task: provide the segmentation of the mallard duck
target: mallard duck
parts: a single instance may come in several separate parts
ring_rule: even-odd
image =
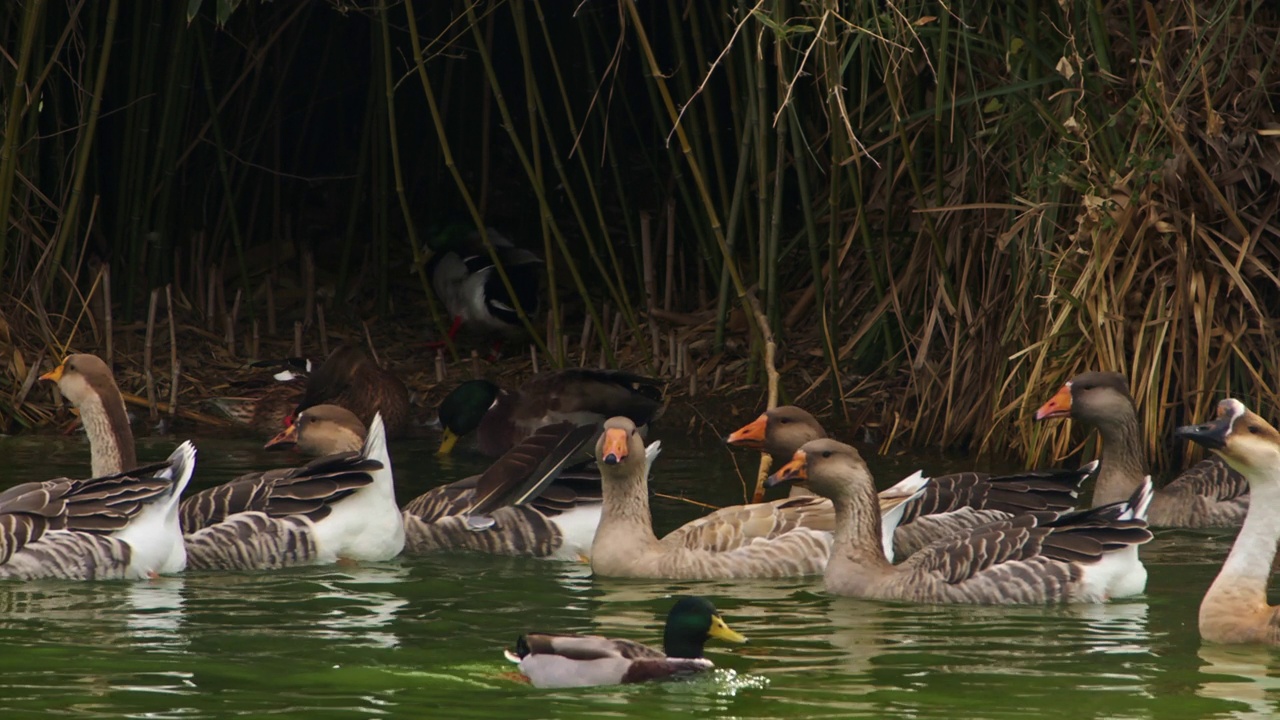
[[[676,579],[714,579],[767,577],[789,577],[820,573],[825,565],[831,542],[831,532],[803,525],[811,503],[818,503],[817,497],[781,501],[721,509],[713,521],[694,521],[694,531],[678,529],[660,540],[654,535],[649,507],[643,442],[634,422],[623,416],[607,420],[595,450],[602,477],[603,511],[590,554],[593,573],[601,576]],[[722,535],[733,539],[723,545],[716,540]]]
[[[729,628],[711,602],[702,597],[683,597],[678,599],[668,614],[665,627],[663,651],[629,640],[587,635],[562,635],[531,633],[519,637],[514,651],[504,651],[508,660],[519,665],[521,671],[536,688],[580,687],[644,682],[654,680],[682,678],[711,670],[715,665],[703,655],[705,642],[712,637],[735,643],[746,643],[746,638]]]
[[[181,521],[192,569],[265,569],[346,561],[383,561],[398,556],[404,544],[404,530],[395,499],[391,467],[381,416],[376,414],[360,452],[326,456],[301,467],[249,474],[186,498],[181,504]],[[297,424],[304,439],[312,424],[311,415],[321,416],[332,407],[319,406],[303,411]]]
[[[87,480],[64,479],[21,484],[0,492],[0,577],[25,580],[48,578],[83,580],[106,579],[142,579],[183,570],[187,560],[177,515],[179,496],[191,478],[196,451],[190,442],[184,442],[163,463]]]
[[[308,376],[312,370],[312,362],[304,358],[289,358],[278,360],[265,360],[252,363],[248,366],[257,370],[258,374],[248,379],[231,382],[231,394],[208,398],[203,402],[218,414],[236,424],[261,432],[276,433],[290,422],[306,390]]]
[[[1098,430],[1102,438],[1101,465],[1093,497],[1094,507],[1123,500],[1139,487],[1147,473],[1136,409],[1123,374],[1105,372],[1085,372],[1070,380],[1036,412],[1036,420],[1068,416]],[[1218,458],[1214,457],[1193,465],[1156,492],[1151,504],[1149,520],[1154,527],[1236,527],[1243,522],[1249,502],[1249,485],[1242,475],[1234,471]]]
[[[1047,522],[1029,513],[971,528],[929,545],[895,566],[885,559],[881,546],[880,513],[873,482],[865,463],[855,448],[827,438],[806,442],[789,463],[770,476],[768,483],[806,482],[814,492],[832,500],[836,516],[835,544],[823,578],[829,593],[863,598],[931,603],[1034,604],[1053,602],[1100,602],[1143,592],[1147,573],[1138,557],[1137,546],[1151,539],[1144,517],[1151,493],[1149,482],[1127,502],[1070,514]]]
[[[639,425],[646,425],[658,416],[663,406],[664,382],[618,370],[570,369],[536,375],[518,389],[507,391],[486,380],[473,380],[462,383],[443,399],[439,408],[439,419],[444,431],[439,453],[444,454],[451,452],[459,438],[475,431],[480,452],[495,457],[501,455],[538,428],[564,421],[577,425],[597,426],[607,418],[620,415],[628,417]]]
[[[137,466],[134,439],[123,399],[109,367],[97,356],[86,354],[72,354],[51,371],[40,376],[40,379],[57,383],[61,394],[77,408],[90,444],[92,472],[94,476],[114,475]]]
[[[432,286],[452,319],[449,335],[452,339],[464,325],[483,334],[510,335],[524,330],[513,301],[476,229],[455,223],[433,238],[433,254],[426,267]],[[543,261],[531,252],[514,246],[510,239],[492,228],[486,228],[486,233],[498,259],[505,271],[521,307],[529,318],[538,311],[540,281],[543,274]]]
[[[895,529],[883,518],[882,525],[886,533],[886,557],[891,560],[910,555],[926,545],[966,528],[1030,512],[1046,520],[1075,507],[1080,486],[1097,468],[1096,461],[1075,470],[1028,471],[1001,476],[969,471],[932,477],[899,511],[900,522]],[[825,429],[811,414],[796,406],[780,406],[762,414],[755,420],[730,434],[726,440],[730,445],[764,451],[785,463],[805,442],[827,437]],[[903,497],[913,478],[908,479],[880,493],[882,509],[886,511]],[[807,489],[792,487],[791,497],[809,495]]]
[[[305,393],[295,409],[295,413],[320,404],[338,405],[352,411],[364,424],[370,425],[375,414],[381,413],[389,438],[400,437],[407,428],[410,408],[407,388],[395,374],[380,367],[358,346],[347,344],[337,348],[308,377]]]
[[[1223,566],[1200,605],[1198,623],[1200,636],[1208,642],[1237,644],[1250,643],[1280,645],[1280,607],[1268,604],[1267,591],[1280,535],[1280,432],[1236,399],[1226,399],[1219,402],[1217,419],[1211,423],[1177,428],[1175,435],[1198,443],[1209,449],[1245,478],[1252,496],[1243,525]]]

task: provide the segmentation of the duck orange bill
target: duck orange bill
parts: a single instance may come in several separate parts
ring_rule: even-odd
[[[765,414],[761,414],[757,419],[733,432],[726,437],[726,443],[739,447],[761,451],[764,447],[768,419]]]
[[[1035,415],[1036,420],[1069,416],[1072,408],[1072,400],[1070,384],[1065,384],[1053,397],[1038,409]]]
[[[772,487],[785,482],[799,483],[807,480],[807,467],[806,456],[804,450],[797,450],[792,460],[780,468],[766,479],[765,486]]]
[[[39,380],[46,380],[56,382],[60,381],[65,369],[64,364],[60,364],[52,370],[44,374],[40,375]]]
[[[264,445],[264,449],[281,449],[294,446],[297,442],[297,423],[293,423],[272,438]]]
[[[629,451],[628,444],[628,434],[626,430],[619,428],[609,428],[604,431],[601,443],[600,460],[606,464],[614,465],[619,463],[628,456]]]

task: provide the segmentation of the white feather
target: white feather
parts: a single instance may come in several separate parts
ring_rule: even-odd
[[[313,533],[317,544],[318,562],[327,563],[342,558],[353,560],[381,561],[391,559],[400,553],[404,544],[404,530],[402,517],[395,498],[392,467],[386,444],[384,425],[380,413],[375,415],[367,434],[361,456],[381,462],[382,468],[373,472],[373,482],[334,504],[331,514],[315,523]]]
[[[889,562],[893,563],[895,559],[894,546],[894,538],[896,530],[901,522],[908,504],[921,496],[931,479],[923,476],[921,471],[917,471],[882,493],[881,497],[893,497],[901,495],[908,495],[905,499],[883,514],[881,519],[882,535],[882,545],[885,556]]]
[[[169,457],[169,466],[157,475],[173,480],[169,491],[143,508],[126,527],[113,533],[114,537],[128,544],[131,548],[129,568],[126,572],[127,577],[139,579],[154,575],[181,572],[186,566],[186,553],[178,515],[180,498],[192,475],[195,463],[196,451],[192,443],[188,441],[181,444]]]

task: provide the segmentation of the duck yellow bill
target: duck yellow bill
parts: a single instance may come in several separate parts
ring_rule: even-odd
[[[708,633],[710,637],[716,638],[730,642],[739,643],[743,643],[747,642],[747,638],[739,633],[731,629],[723,619],[718,615],[713,615],[712,620],[711,627]]]
[[[727,436],[726,442],[731,445],[756,450],[763,450],[765,441],[768,419],[765,414],[761,414],[757,419],[733,432]]]
[[[767,487],[772,487],[785,482],[799,483],[807,480],[807,466],[805,450],[797,450],[790,461],[768,477],[765,483]]]
[[[451,453],[459,438],[457,434],[449,428],[445,428],[442,434],[441,444],[435,454],[440,455],[447,455]]]
[[[52,370],[44,374],[39,377],[40,380],[46,380],[54,382],[58,382],[62,378],[66,364],[60,364]]]
[[[272,438],[264,445],[264,449],[276,449],[296,445],[297,439],[298,426],[296,422],[291,424]]]
[[[1035,415],[1035,420],[1069,416],[1072,408],[1072,398],[1070,384],[1063,386],[1053,397],[1038,409]]]

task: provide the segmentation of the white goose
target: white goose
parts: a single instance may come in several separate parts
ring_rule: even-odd
[[[165,462],[124,473],[85,480],[64,479],[22,484],[0,492],[0,577],[26,580],[44,578],[85,580],[108,579],[142,579],[184,570],[187,559],[178,520],[179,496],[189,481],[194,468],[195,448],[186,441]]]
[[[1275,428],[1235,399],[1225,399],[1218,404],[1218,419],[1209,423],[1178,428],[1174,435],[1194,441],[1210,449],[1247,480],[1251,498],[1243,525],[1221,570],[1200,604],[1198,623],[1201,637],[1209,642],[1238,644],[1251,643],[1280,645],[1280,608],[1267,603],[1267,589],[1280,535],[1280,435]]]

